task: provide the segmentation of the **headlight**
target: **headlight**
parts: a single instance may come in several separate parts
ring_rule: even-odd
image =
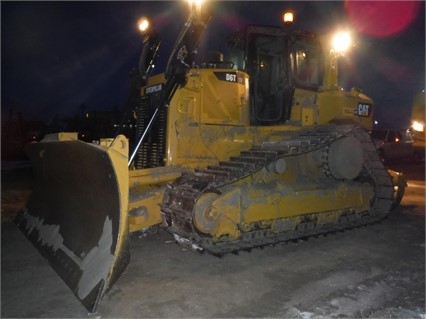
[[[424,130],[424,124],[420,122],[416,121],[413,121],[412,124],[412,129],[419,132],[423,132]]]
[[[333,37],[332,42],[332,47],[335,53],[343,53],[347,51],[351,45],[351,37],[349,33],[347,32],[339,32]]]
[[[138,21],[138,27],[141,32],[144,33],[148,30],[149,26],[149,22],[147,18],[143,18]]]

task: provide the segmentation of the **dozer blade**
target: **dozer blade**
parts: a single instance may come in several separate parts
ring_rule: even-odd
[[[17,225],[36,247],[48,260],[52,267],[72,290],[76,296],[91,313],[95,312],[97,305],[104,293],[122,273],[129,262],[128,210],[128,169],[127,164],[128,150],[127,141],[124,136],[119,136],[111,146],[95,145],[76,140],[66,140],[42,141],[28,146],[27,151],[33,163],[35,179],[32,194],[25,208],[16,218]]]

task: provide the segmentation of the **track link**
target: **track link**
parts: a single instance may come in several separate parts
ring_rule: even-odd
[[[216,165],[190,172],[186,172],[167,189],[162,205],[162,211],[169,226],[168,230],[187,244],[197,247],[215,255],[221,255],[283,242],[357,227],[379,221],[389,213],[393,202],[393,186],[392,179],[383,165],[372,142],[368,133],[361,126],[345,125],[329,125],[298,132],[285,132],[285,138],[278,142],[266,142],[256,145],[252,149],[240,152],[240,156],[232,157],[227,161],[221,161]],[[198,198],[206,191],[220,193],[218,188],[238,181],[249,176],[266,167],[278,159],[302,154],[326,147],[336,140],[349,135],[353,136],[361,143],[364,156],[363,170],[359,179],[368,180],[374,185],[375,197],[370,209],[362,214],[354,214],[350,212],[342,213],[338,221],[332,224],[320,225],[315,222],[315,214],[309,215],[314,218],[304,220],[298,223],[295,229],[279,233],[275,233],[268,229],[262,229],[243,232],[238,240],[220,241],[200,234],[194,229],[193,220],[193,209]],[[327,174],[326,164],[323,172]]]

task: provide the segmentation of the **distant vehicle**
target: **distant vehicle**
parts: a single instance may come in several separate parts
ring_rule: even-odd
[[[377,149],[383,161],[388,162],[392,161],[405,160],[414,160],[418,158],[415,155],[415,149],[413,145],[414,140],[410,129],[375,129],[377,130],[372,130],[370,134]]]
[[[425,91],[423,90],[418,93],[414,97],[412,106],[411,123],[411,131],[413,135],[414,143],[413,141],[414,153],[414,158],[415,162],[425,161],[425,151],[426,147],[425,139],[426,141],[425,122]]]

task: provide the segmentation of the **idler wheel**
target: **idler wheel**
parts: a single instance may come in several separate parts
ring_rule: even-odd
[[[208,234],[212,233],[215,229],[218,223],[217,218],[217,213],[214,209],[211,204],[219,195],[216,193],[205,193],[198,199],[195,205],[194,212],[194,222],[197,229],[202,232]]]
[[[351,180],[357,177],[360,173],[362,169],[363,159],[363,152],[361,144],[356,138],[349,136],[350,137],[345,137],[333,142],[330,146],[328,154],[328,168],[333,177],[340,180],[344,179]]]

